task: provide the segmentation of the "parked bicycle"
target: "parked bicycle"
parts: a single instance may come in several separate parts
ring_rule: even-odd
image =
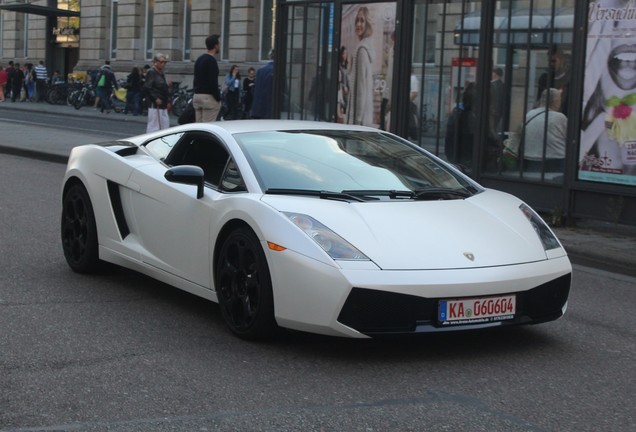
[[[94,105],[96,96],[95,90],[93,85],[87,83],[83,85],[80,89],[72,91],[69,95],[68,99],[68,103],[76,109],[80,109],[82,107],[86,105]]]
[[[171,98],[172,104],[172,112],[177,118],[182,114],[188,103],[192,99],[193,93],[193,89],[188,89],[188,86],[184,86],[182,87],[177,84],[173,91]]]
[[[79,88],[83,83],[73,82],[69,82],[61,81],[50,85],[47,91],[46,98],[48,103],[56,105],[56,104],[63,105],[67,103],[68,94],[74,90]]]

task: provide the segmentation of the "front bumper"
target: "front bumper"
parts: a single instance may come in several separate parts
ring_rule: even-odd
[[[516,295],[517,309],[513,319],[484,324],[443,326],[438,322],[438,304],[441,299],[424,297],[358,288],[352,289],[338,317],[338,322],[369,336],[388,334],[434,332],[452,330],[463,330],[479,328],[547,322],[557,319],[563,315],[569,294],[571,274],[567,274],[527,291],[505,293]]]
[[[267,252],[272,280],[276,320],[281,327],[321,334],[362,338],[383,334],[391,334],[473,329],[493,326],[536,323],[554,320],[562,316],[566,308],[570,285],[572,268],[567,256],[530,263],[508,266],[447,270],[390,271],[367,268],[340,268],[322,263],[300,254],[288,250],[283,252]],[[515,293],[517,300],[517,312],[514,319],[485,324],[442,326],[437,320],[439,299],[497,296]]]

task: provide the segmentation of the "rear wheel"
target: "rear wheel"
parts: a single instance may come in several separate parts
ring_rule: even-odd
[[[238,336],[247,339],[260,339],[273,335],[276,329],[271,280],[269,271],[264,253],[255,234],[248,227],[242,227],[231,232],[222,245],[216,267],[216,289],[221,312],[224,320],[232,332]]]
[[[96,223],[90,198],[84,186],[80,184],[75,184],[68,189],[64,195],[61,223],[61,236],[64,255],[70,268],[79,273],[89,273],[98,269],[100,262],[98,255],[98,243]]]

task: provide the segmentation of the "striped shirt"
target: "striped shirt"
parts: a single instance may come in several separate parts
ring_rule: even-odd
[[[36,78],[38,80],[47,80],[48,78],[47,69],[43,64],[42,66],[41,64],[34,67]]]

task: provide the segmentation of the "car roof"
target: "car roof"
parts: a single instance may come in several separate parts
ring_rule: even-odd
[[[203,124],[199,123],[197,126],[209,125],[213,129],[221,128],[231,134],[250,132],[258,132],[282,130],[341,130],[364,131],[378,132],[378,129],[362,126],[338,124],[338,123],[312,121],[294,120],[234,120],[230,121],[220,121]]]

